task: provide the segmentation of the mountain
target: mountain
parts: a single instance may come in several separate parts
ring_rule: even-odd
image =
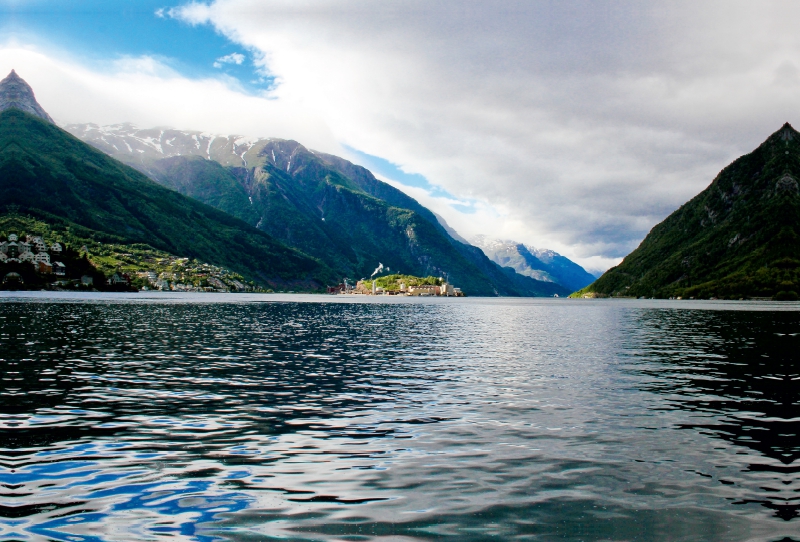
[[[596,278],[581,267],[567,258],[549,249],[539,249],[513,241],[493,239],[482,235],[470,239],[471,243],[481,249],[491,260],[504,267],[511,267],[518,273],[538,280],[556,283],[572,292],[580,289],[592,283]]]
[[[167,129],[142,130],[127,124],[107,127],[92,125],[71,125],[66,128],[76,136],[145,173],[159,183],[236,216],[290,246],[319,258],[341,276],[356,279],[369,276],[380,263],[393,272],[424,276],[446,276],[469,295],[553,296],[569,294],[568,290],[557,284],[520,275],[491,261],[477,248],[453,238],[432,212],[404,193],[377,179],[368,170],[339,157],[310,150],[296,142],[278,139],[250,140],[236,136],[221,136]]]
[[[196,156],[215,161],[224,166],[236,166],[247,167],[249,162],[255,163],[258,159],[258,153],[269,138],[253,139],[240,136],[223,136],[197,131],[187,131],[165,128],[141,129],[131,123],[103,126],[91,124],[72,124],[64,126],[65,130],[121,161],[147,173],[149,165],[160,159],[179,156]]]
[[[438,222],[451,238],[463,244],[471,244],[467,240],[457,233],[446,221],[442,216],[432,211],[431,212]]]
[[[53,120],[40,105],[35,98],[32,88],[20,77],[19,77],[13,69],[8,76],[0,82],[0,111],[4,111],[12,108],[20,110],[44,120],[52,124],[55,124]]]
[[[576,295],[721,298],[772,297],[779,299],[797,299],[800,287],[800,135],[787,123],[752,152],[737,159],[719,173],[710,186],[654,227],[640,245],[617,266],[609,270],[594,283]]]
[[[38,104],[28,86],[13,71],[0,85],[4,108],[0,114],[0,206],[5,212],[31,216],[78,236],[108,243],[127,244],[142,243],[178,256],[193,258],[231,269],[257,282],[283,288],[321,289],[338,279],[326,265],[282,244],[271,236],[232,216],[159,185],[138,171],[117,161],[54,125]],[[43,114],[33,114],[26,111],[38,111]]]

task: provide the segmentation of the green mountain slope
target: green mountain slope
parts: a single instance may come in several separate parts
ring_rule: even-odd
[[[800,191],[798,187],[800,176],[800,134],[787,123],[750,154],[741,157],[721,171],[709,187],[653,228],[637,249],[625,258],[621,264],[609,270],[597,281],[575,295],[592,295],[667,297],[672,296],[734,298],[754,296],[772,296],[783,299],[796,298],[800,288]]]
[[[322,263],[282,244],[267,234],[228,214],[160,186],[139,172],[113,159],[50,123],[16,109],[9,109],[0,113],[0,204],[46,221],[81,230],[82,235],[117,243],[144,243],[173,254],[197,259],[229,268],[257,281],[280,287],[318,289],[336,281],[336,276]]]
[[[565,295],[568,289],[509,273],[441,224],[435,215],[406,194],[377,179],[366,169],[335,156],[308,150],[296,142],[266,138],[254,139],[233,135],[221,135],[164,128],[141,129],[131,124],[108,126],[84,124],[66,126],[67,130],[106,153],[136,168],[157,181],[232,214],[270,233],[286,243],[325,261],[342,276],[357,278],[369,274],[379,262],[392,258],[409,273],[443,273],[473,284],[464,290],[472,295]],[[413,243],[394,235],[380,240],[379,233],[393,215],[361,199],[348,215],[335,222],[322,214],[328,185],[371,197],[392,207],[408,210],[432,225],[435,237],[418,236]],[[441,253],[439,235],[453,247]],[[238,181],[247,192],[231,187],[231,180]],[[194,175],[201,176],[196,183],[186,183]],[[360,218],[356,212],[359,207],[367,212]],[[229,173],[228,179],[219,178],[226,169]],[[218,178],[218,188],[208,181]],[[198,158],[206,158],[204,166]]]
[[[565,295],[570,292],[559,285],[535,280],[510,273],[489,260],[479,249],[453,240],[431,212],[398,190],[375,179],[369,171],[339,158],[314,152],[293,141],[268,140],[257,153],[251,152],[247,159],[250,168],[227,166],[195,156],[178,156],[148,162],[146,170],[158,182],[245,220],[290,246],[319,258],[344,277],[358,279],[370,275],[380,262],[393,271],[423,276],[446,276],[469,295]]]
[[[553,282],[521,274],[508,266],[501,266],[486,255],[484,251],[477,247],[453,236],[434,213],[420,204],[414,199],[390,185],[375,178],[369,170],[336,156],[322,153],[313,153],[337,172],[349,178],[368,194],[397,207],[410,209],[431,224],[438,233],[445,237],[461,256],[481,272],[497,294],[508,295],[508,291],[516,291],[518,295],[561,295],[566,295],[575,289],[563,284],[554,284]]]

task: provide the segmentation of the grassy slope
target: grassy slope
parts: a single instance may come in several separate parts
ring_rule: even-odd
[[[604,295],[724,297],[773,296],[781,293],[800,292],[800,196],[797,189],[800,176],[800,134],[786,125],[750,154],[743,156],[724,169],[706,190],[685,204],[652,230],[639,247],[618,266],[607,271],[599,280],[574,295],[578,296],[592,292]]]
[[[270,236],[225,213],[160,186],[137,171],[111,158],[56,127],[17,110],[0,112],[0,201],[39,218],[78,227],[96,238],[125,243],[146,243],[158,249],[224,266],[270,284],[287,283],[295,287],[318,288],[335,281],[335,277],[325,265],[281,244]]]

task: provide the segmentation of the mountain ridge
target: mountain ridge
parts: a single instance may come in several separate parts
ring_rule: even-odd
[[[470,295],[565,295],[570,292],[559,285],[519,275],[492,262],[479,249],[453,238],[435,214],[401,191],[375,178],[369,170],[334,155],[308,149],[298,142],[276,138],[249,139],[238,136],[221,136],[170,129],[144,130],[128,124],[103,127],[92,125],[71,125],[66,127],[76,136],[104,151],[120,158],[162,184],[232,214],[269,233],[284,243],[319,257],[343,276],[356,279],[366,276],[380,263],[396,271],[418,275],[448,276]]]

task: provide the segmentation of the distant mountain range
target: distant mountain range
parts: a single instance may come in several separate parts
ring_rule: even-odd
[[[771,297],[778,299],[797,299],[800,292],[800,134],[787,123],[752,152],[737,159],[719,173],[710,186],[653,228],[640,245],[617,266],[609,270],[594,283],[575,295],[720,298]]]
[[[186,131],[167,128],[141,129],[129,122],[110,126],[101,126],[94,124],[71,124],[63,127],[67,131],[114,157],[147,173],[150,165],[155,161],[165,158],[181,156],[198,156],[225,166],[245,167],[254,166],[260,161],[258,154],[265,144],[274,139],[266,138],[254,139],[237,136],[224,136],[198,131]]]
[[[296,142],[278,139],[250,139],[170,129],[141,130],[130,124],[101,127],[89,124],[66,126],[68,131],[113,157],[140,170],[158,183],[224,211],[271,235],[282,243],[318,258],[343,278],[356,279],[369,276],[379,263],[393,272],[417,275],[445,276],[470,295],[565,295],[574,290],[552,280],[542,280],[515,272],[492,261],[479,249],[455,235],[439,217],[402,192],[378,180],[368,170],[339,157],[310,150]]]
[[[483,235],[470,238],[470,242],[481,249],[489,258],[501,266],[513,268],[517,273],[539,280],[558,284],[571,291],[578,290],[592,283],[596,278],[579,265],[565,257],[549,249],[539,249],[513,241],[493,239]]]

